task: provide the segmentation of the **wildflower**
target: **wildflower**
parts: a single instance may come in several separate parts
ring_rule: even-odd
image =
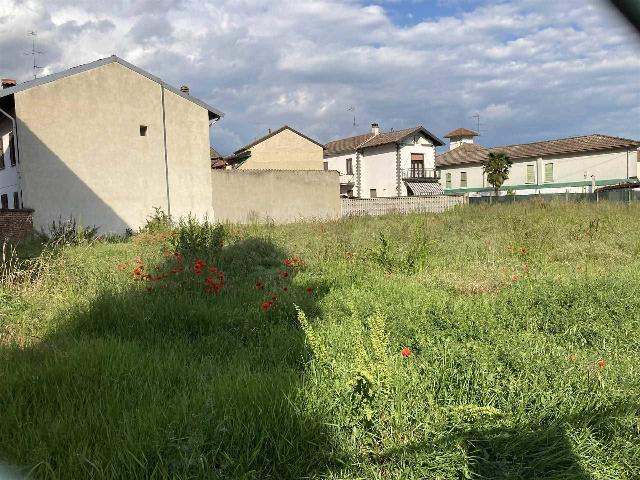
[[[164,250],[162,254],[164,256],[162,257],[167,257],[171,255],[169,251],[168,250]]]
[[[313,292],[313,288],[309,287],[308,287],[304,290],[308,293],[312,293]]]
[[[277,296],[275,295],[273,295],[271,299],[271,300],[275,302],[277,300]]]
[[[211,267],[207,270],[211,273],[215,273],[217,272],[217,268],[215,267]]]
[[[520,249],[520,253],[523,254],[527,254],[528,252],[527,248],[523,247]]]
[[[264,284],[258,281],[255,286],[256,286],[256,289],[262,289],[264,288]]]
[[[218,278],[221,279],[225,278],[224,277],[224,273],[223,272],[219,272],[218,274]]]
[[[288,278],[289,276],[289,272],[286,271],[282,272],[283,279],[284,278]]]
[[[264,302],[263,304],[262,302],[261,308],[266,311],[267,310],[271,307],[271,303],[269,302]]]
[[[607,364],[607,362],[603,360],[598,360],[600,361],[596,362],[596,365],[601,368],[605,367]]]
[[[289,291],[288,290],[288,287],[284,286],[282,290],[285,292]]]
[[[580,236],[578,235],[576,235],[575,238],[576,241],[579,241],[580,240]]]
[[[575,362],[577,360],[577,356],[576,354],[572,354],[569,356],[569,360],[573,362]]]
[[[511,280],[515,282],[516,281],[519,279],[518,275],[514,274],[511,276]]]
[[[137,276],[142,274],[143,267],[135,267],[133,271],[134,275],[138,275]]]
[[[410,348],[408,347],[404,347],[400,352],[401,356],[405,358],[408,358],[411,354],[412,353]]]

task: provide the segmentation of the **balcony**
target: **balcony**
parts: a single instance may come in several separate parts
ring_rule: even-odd
[[[340,174],[340,184],[343,185],[354,185],[355,183],[355,175],[353,174]]]
[[[440,176],[440,172],[435,169],[419,167],[413,167],[405,170],[404,169],[402,173],[403,177],[402,178],[406,180],[419,181],[435,181],[439,180]]]

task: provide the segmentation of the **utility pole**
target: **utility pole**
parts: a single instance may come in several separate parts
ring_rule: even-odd
[[[28,35],[32,37],[32,48],[30,52],[25,52],[24,55],[31,55],[33,58],[33,76],[35,80],[37,78],[38,70],[43,68],[37,65],[37,55],[43,53],[43,52],[36,50],[36,38],[38,34],[37,31],[28,31]]]

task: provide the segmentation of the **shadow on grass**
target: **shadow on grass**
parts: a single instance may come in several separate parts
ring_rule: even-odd
[[[172,279],[156,282],[152,291],[147,291],[147,281],[132,281],[128,290],[106,292],[87,305],[68,312],[58,331],[39,344],[25,349],[4,345],[0,350],[0,451],[8,462],[25,466],[34,477],[55,478],[306,478],[322,474],[341,462],[341,455],[322,419],[310,418],[298,403],[306,354],[302,334],[296,323],[294,303],[313,312],[318,292],[309,293],[294,281],[295,269],[286,279],[283,274],[286,253],[271,243],[254,239],[235,244],[222,252],[217,266],[225,270],[225,284],[219,295],[204,293],[201,279],[185,259],[185,272]],[[275,296],[277,300],[266,310],[261,305]],[[159,271],[175,266],[168,261]]]
[[[422,456],[431,456],[436,452],[444,450],[449,451],[461,448],[466,452],[467,464],[465,471],[460,472],[460,478],[471,478],[512,480],[519,479],[591,480],[592,476],[583,468],[568,433],[570,428],[586,428],[597,437],[605,439],[615,436],[621,425],[614,425],[626,416],[634,417],[638,414],[637,406],[630,403],[613,405],[605,408],[581,412],[575,415],[561,418],[549,424],[526,424],[508,427],[499,425],[482,428],[471,425],[469,429],[448,434],[444,438],[430,439],[387,451],[376,460],[382,464],[399,458],[416,459]]]

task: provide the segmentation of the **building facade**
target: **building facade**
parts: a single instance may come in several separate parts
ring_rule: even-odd
[[[500,190],[500,194],[510,193],[524,195],[547,193],[592,193],[596,187],[626,183],[638,181],[638,153],[639,141],[599,134],[590,135],[514,145],[486,148],[468,141],[454,146],[447,152],[436,157],[436,166],[440,173],[441,183],[446,193],[464,193],[474,196],[484,196],[493,194],[494,189],[487,181],[483,170],[482,163],[490,152],[505,153],[513,163],[509,172],[509,177]]]
[[[441,192],[437,179],[435,167],[436,147],[444,143],[421,126],[396,131],[380,132],[378,124],[372,124],[371,133],[340,139],[325,144],[325,169],[338,171],[340,175],[340,192],[343,196],[363,198],[409,196],[407,195],[431,195]]]
[[[235,151],[233,155],[224,159],[233,168],[251,170],[323,170],[323,145],[315,140],[286,125],[274,131]]]
[[[55,220],[72,218],[84,225],[96,225],[104,232],[119,232],[140,227],[156,206],[176,217],[191,214],[202,217],[211,213],[212,194],[210,184],[209,127],[224,114],[191,96],[186,86],[179,90],[117,57],[113,56],[83,66],[0,90],[0,108],[4,113],[0,125],[6,139],[8,124],[14,124],[16,167],[0,170],[0,186],[11,184],[10,191],[17,192],[21,206],[34,209],[34,228],[46,230]]]

